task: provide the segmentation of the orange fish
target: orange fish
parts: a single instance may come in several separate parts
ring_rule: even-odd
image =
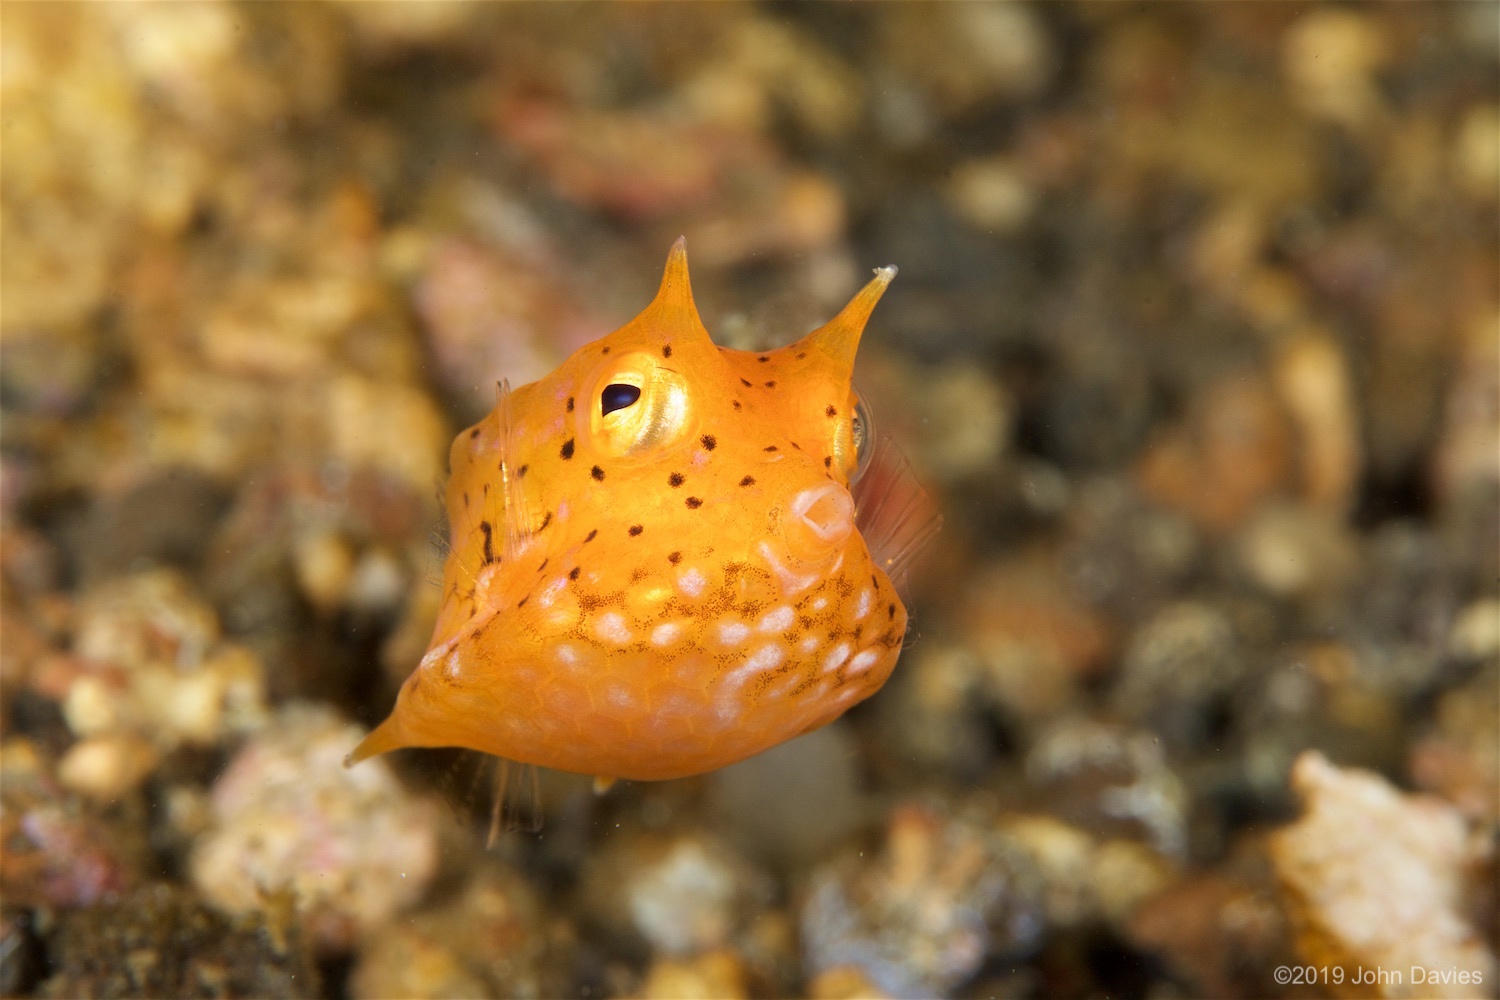
[[[884,267],[835,319],[792,345],[760,354],[714,346],[692,302],[684,240],[673,245],[655,301],[628,325],[580,349],[549,376],[511,392],[502,382],[498,408],[454,440],[447,498],[451,546],[444,573],[444,600],[429,650],[400,690],[393,712],[354,750],[349,762],[412,745],[467,747],[512,760],[611,779],[669,779],[721,768],[829,722],[884,684],[901,651],[908,616],[892,580],[938,523],[934,508],[892,447],[876,447],[850,379],[864,323],[897,270]]]

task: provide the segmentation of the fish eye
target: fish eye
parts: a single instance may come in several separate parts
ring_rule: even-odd
[[[696,416],[687,381],[681,372],[661,364],[654,352],[630,351],[617,353],[605,359],[579,386],[582,398],[598,400],[595,405],[580,407],[575,417],[580,435],[601,457],[624,458],[654,454],[678,442],[691,438]]]
[[[641,395],[640,387],[633,385],[621,383],[611,383],[603,389],[600,399],[601,415],[605,415],[630,406],[637,402]]]
[[[851,484],[856,481],[864,474],[870,463],[873,454],[875,441],[873,415],[868,403],[861,397],[856,396],[856,403],[851,422],[851,436],[856,458],[856,468],[850,479]]]

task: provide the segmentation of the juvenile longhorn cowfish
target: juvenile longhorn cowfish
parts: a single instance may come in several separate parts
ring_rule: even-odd
[[[896,586],[911,555],[937,527],[935,509],[893,447],[877,445],[850,379],[864,324],[897,270],[884,267],[833,320],[792,345],[761,354],[721,348],[711,341],[692,299],[684,240],[673,246],[656,299],[628,325],[580,349],[547,377],[512,391],[502,382],[497,408],[454,440],[446,501],[451,537],[441,609],[429,650],[401,688],[393,711],[351,754],[350,763],[405,746],[467,747],[511,760],[611,779],[669,779],[718,769],[827,723],[881,687],[899,658],[908,618]]]

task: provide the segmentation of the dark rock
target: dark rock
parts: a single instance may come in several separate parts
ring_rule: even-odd
[[[144,887],[122,900],[64,914],[46,943],[53,974],[41,984],[39,995],[50,998],[215,997],[295,998],[319,995],[321,988],[319,974],[301,930],[286,906],[283,915],[250,914],[232,921],[210,909],[192,893],[164,883]]]

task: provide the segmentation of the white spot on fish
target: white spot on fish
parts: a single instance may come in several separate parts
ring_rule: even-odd
[[[869,649],[859,653],[850,661],[847,675],[853,675],[863,672],[876,662],[878,655]]]
[[[677,691],[670,691],[660,697],[656,704],[652,713],[652,721],[671,720],[678,718],[688,718],[693,716],[701,710],[701,703]]]
[[[702,594],[706,586],[706,580],[701,572],[695,568],[690,568],[679,573],[677,578],[679,590],[687,596],[696,598]]]
[[[793,609],[789,606],[783,605],[764,616],[759,625],[760,630],[766,632],[779,632],[787,630],[792,624],[795,618]]]
[[[745,663],[726,676],[725,682],[736,688],[752,675],[770,670],[778,666],[784,660],[784,652],[779,644],[771,643],[760,648],[747,659]]]
[[[814,610],[823,610],[828,604],[828,600],[824,597],[819,597],[814,601],[812,606]]]
[[[565,644],[557,647],[555,651],[556,658],[562,663],[570,665],[576,665],[580,659],[575,647]]]
[[[799,649],[804,653],[811,653],[816,649],[820,641],[816,635],[808,635],[801,640],[799,644]]]
[[[726,645],[737,645],[743,642],[749,634],[750,630],[747,626],[737,622],[720,623],[718,629],[720,642]]]
[[[652,630],[651,641],[656,646],[667,646],[679,638],[682,630],[680,624],[669,622],[657,626]]]
[[[847,643],[842,643],[825,658],[823,669],[825,673],[833,671],[839,668],[849,656],[850,648]]]
[[[444,674],[448,679],[453,680],[458,678],[462,670],[462,664],[459,652],[456,646],[449,654],[445,663]]]
[[[854,617],[856,621],[861,620],[867,616],[870,610],[872,595],[871,590],[867,588],[861,590]]]
[[[597,634],[603,638],[621,645],[628,643],[631,639],[631,633],[622,615],[615,612],[608,612],[600,616],[595,627]]]
[[[564,578],[559,577],[541,591],[538,597],[538,604],[544,609],[549,608],[553,605],[559,592],[566,586],[567,582]]]
[[[623,684],[609,684],[606,690],[606,700],[612,705],[619,707],[627,707],[633,703],[634,699],[628,687]]]
[[[784,658],[784,654],[779,644],[773,643],[764,646],[751,656],[742,669],[754,672],[759,672],[771,669],[780,664]]]

